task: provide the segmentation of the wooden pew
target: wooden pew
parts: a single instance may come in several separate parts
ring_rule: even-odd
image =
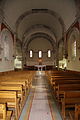
[[[80,80],[80,77],[73,76],[69,76],[61,77],[63,76],[59,77],[55,77],[50,80],[52,82],[60,80],[72,80],[70,79],[76,80],[74,79],[79,80]]]
[[[69,112],[70,118],[72,120],[80,120],[80,104],[75,104],[75,109],[74,110]]]
[[[7,103],[0,103],[0,120],[11,120],[12,111],[7,110]]]
[[[75,104],[80,104],[80,74],[79,73],[78,74],[76,74],[75,73],[73,74],[73,72],[64,72],[63,71],[61,72],[61,71],[53,71],[51,74],[48,74],[48,78],[49,78],[50,83],[53,89],[54,89],[55,93],[57,92],[58,97],[61,94],[63,95],[61,96],[61,102],[62,102],[62,115],[63,115],[63,120],[66,120],[66,117],[65,114],[66,114],[66,111],[65,112],[66,108],[71,108],[71,107],[75,107],[75,110],[73,115],[75,115],[74,119],[73,120],[79,120],[80,118],[78,118],[78,113],[80,114],[80,108],[78,108],[78,105],[76,105],[77,107],[75,107]],[[71,113],[71,111],[69,113]],[[70,114],[71,117],[71,114]],[[77,109],[76,108],[77,108]],[[72,111],[73,112],[73,111]],[[72,120],[72,119],[71,120]]]
[[[68,79],[64,80],[57,80],[59,81],[55,80],[52,85],[54,91],[55,93],[57,88],[58,90],[58,85],[65,84],[80,84],[80,80],[75,80],[77,79],[73,80],[75,79],[70,80],[72,79]]]
[[[15,116],[16,120],[18,120],[19,110],[20,112],[19,107],[19,100],[18,96],[17,91],[0,91],[0,103],[3,102],[7,103],[8,108],[14,108],[15,110]]]
[[[61,100],[61,96],[62,98],[63,96],[64,91],[80,91],[80,84],[71,84],[67,83],[69,84],[59,84],[57,90],[56,89],[56,94],[59,102],[60,98]]]
[[[80,118],[80,104],[75,104],[75,120],[79,120]]]
[[[34,76],[34,72],[30,72],[31,71],[26,72],[25,71],[22,71],[18,72],[12,72],[12,75],[11,73],[0,77],[0,80],[5,80],[9,79],[8,80],[14,79],[17,80],[15,79],[19,80],[17,79],[21,80],[20,79],[27,82],[28,87],[30,87],[30,86],[32,82],[32,77]],[[29,72],[29,74],[27,73]]]
[[[2,82],[7,81],[13,81],[18,82],[18,80],[21,84],[21,82],[25,82],[26,87],[27,91],[30,87],[29,86],[29,79],[28,78],[26,79],[27,78],[16,76],[18,77],[14,76],[7,76],[0,78],[1,83]]]
[[[56,75],[52,76],[51,74],[50,81],[54,82],[52,81],[56,80],[60,80],[61,78],[61,80],[68,79],[80,79],[80,76],[79,76],[72,74],[68,75],[70,74],[64,74],[66,75],[62,74],[58,74],[60,75]]]
[[[71,108],[75,107],[75,104],[80,104],[80,91],[65,91],[64,94],[63,98],[61,99],[62,107],[62,114],[63,120],[66,120],[66,108]]]
[[[18,94],[18,98],[19,96],[21,100],[20,101],[22,102],[20,102],[22,105],[24,98],[24,96],[23,85],[10,84],[5,84],[7,85],[1,84],[0,85],[0,91],[8,91],[6,90],[11,91],[9,90],[13,91],[17,91]]]
[[[77,74],[71,72],[63,71],[64,72],[60,71],[56,71],[56,73],[54,72],[50,75],[52,80],[53,79],[64,77],[66,78],[69,77],[79,77],[80,79],[80,74],[79,73]]]
[[[20,111],[20,107],[19,106],[21,105],[20,100],[21,97],[21,102],[24,103],[25,99],[24,101],[24,96],[26,100],[26,96],[28,95],[28,90],[30,89],[32,81],[32,78],[34,74],[34,72],[31,72],[27,71],[29,72],[23,71],[25,72],[21,71],[17,72],[12,71],[10,72],[6,72],[1,74],[0,79],[0,102],[2,101],[7,102],[8,107],[15,108],[15,112],[16,120],[18,120],[19,114],[20,116],[20,112],[21,110],[22,112],[22,108]],[[18,94],[16,95],[12,94],[11,92],[17,92],[14,94]],[[14,97],[12,99],[11,96],[16,96],[16,100]],[[17,99],[17,103],[16,101]]]
[[[25,96],[27,96],[27,85],[26,81],[16,80],[10,80],[12,81],[8,80],[3,80],[5,81],[0,82],[0,84],[8,85],[6,84],[10,85],[8,84],[13,85],[15,84],[16,85],[23,85],[23,88],[25,92]]]

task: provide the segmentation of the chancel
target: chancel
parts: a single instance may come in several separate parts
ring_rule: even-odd
[[[0,0],[0,120],[80,120],[80,0]]]
[[[36,68],[37,66],[38,71],[46,70],[46,65],[35,65]],[[43,68],[44,68],[44,69],[43,70]]]

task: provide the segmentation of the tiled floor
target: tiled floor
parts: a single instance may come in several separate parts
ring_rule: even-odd
[[[47,95],[47,91],[45,90],[47,90],[46,86],[46,82],[44,85],[44,81],[43,77],[38,77],[37,82],[36,88],[35,91],[34,98],[32,104],[32,106],[30,114],[29,120],[52,120],[52,118],[49,105]]]
[[[35,78],[34,83],[33,81],[33,86],[27,101],[24,107],[23,111],[19,120],[62,120],[58,110],[55,102],[52,96],[51,91],[49,88],[48,81],[45,76],[44,72],[37,72]],[[33,92],[34,90],[32,89],[35,89],[35,92]]]

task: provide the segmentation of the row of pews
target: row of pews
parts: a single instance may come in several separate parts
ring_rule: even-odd
[[[22,111],[24,105],[27,98],[29,94],[30,89],[32,85],[32,80],[34,76],[34,73],[36,72],[32,71],[10,71],[12,72],[8,72],[0,73],[0,120],[18,120]]]
[[[46,72],[46,74],[49,80],[51,86],[52,92],[55,96],[57,102],[58,102],[60,109],[62,117],[63,120],[80,120],[80,74],[79,72],[69,71],[60,71],[56,70],[54,71],[50,71]]]

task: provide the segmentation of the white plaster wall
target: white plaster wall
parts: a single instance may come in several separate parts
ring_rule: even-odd
[[[67,69],[76,71],[80,71],[80,59],[79,61],[80,55],[80,49],[78,49],[80,46],[80,35],[79,31],[75,28],[71,34],[69,35],[68,40],[68,56],[67,65]],[[75,36],[77,49],[76,48],[77,55],[75,59],[74,60],[72,59],[71,46],[71,40],[75,39],[74,38],[73,36]]]
[[[0,35],[0,42],[1,46],[3,49],[1,53],[0,52],[0,57],[2,60],[0,62],[0,72],[13,70],[14,69],[14,65],[13,52],[13,40],[11,34],[7,29],[3,29],[3,30]],[[5,38],[6,36],[8,41],[9,39],[8,43],[9,41],[9,48],[10,46],[9,51],[9,59],[7,60],[5,59],[4,52],[4,45],[5,39],[4,41]]]
[[[54,55],[55,55],[53,52],[51,58],[48,58],[47,55],[47,51],[50,50],[48,49],[53,50],[53,48],[50,42],[47,40],[43,38],[41,38],[37,39],[39,38],[35,39],[29,44],[28,51],[31,50],[33,50],[34,51],[33,58],[30,58],[29,55],[29,51],[27,54],[27,65],[32,65],[39,64],[38,59],[39,61],[38,55],[38,51],[41,50],[43,51],[42,64],[51,65],[55,64],[54,63]]]
[[[14,62],[12,61],[5,61],[4,58],[1,62],[0,60],[0,72],[9,71],[14,70]]]

